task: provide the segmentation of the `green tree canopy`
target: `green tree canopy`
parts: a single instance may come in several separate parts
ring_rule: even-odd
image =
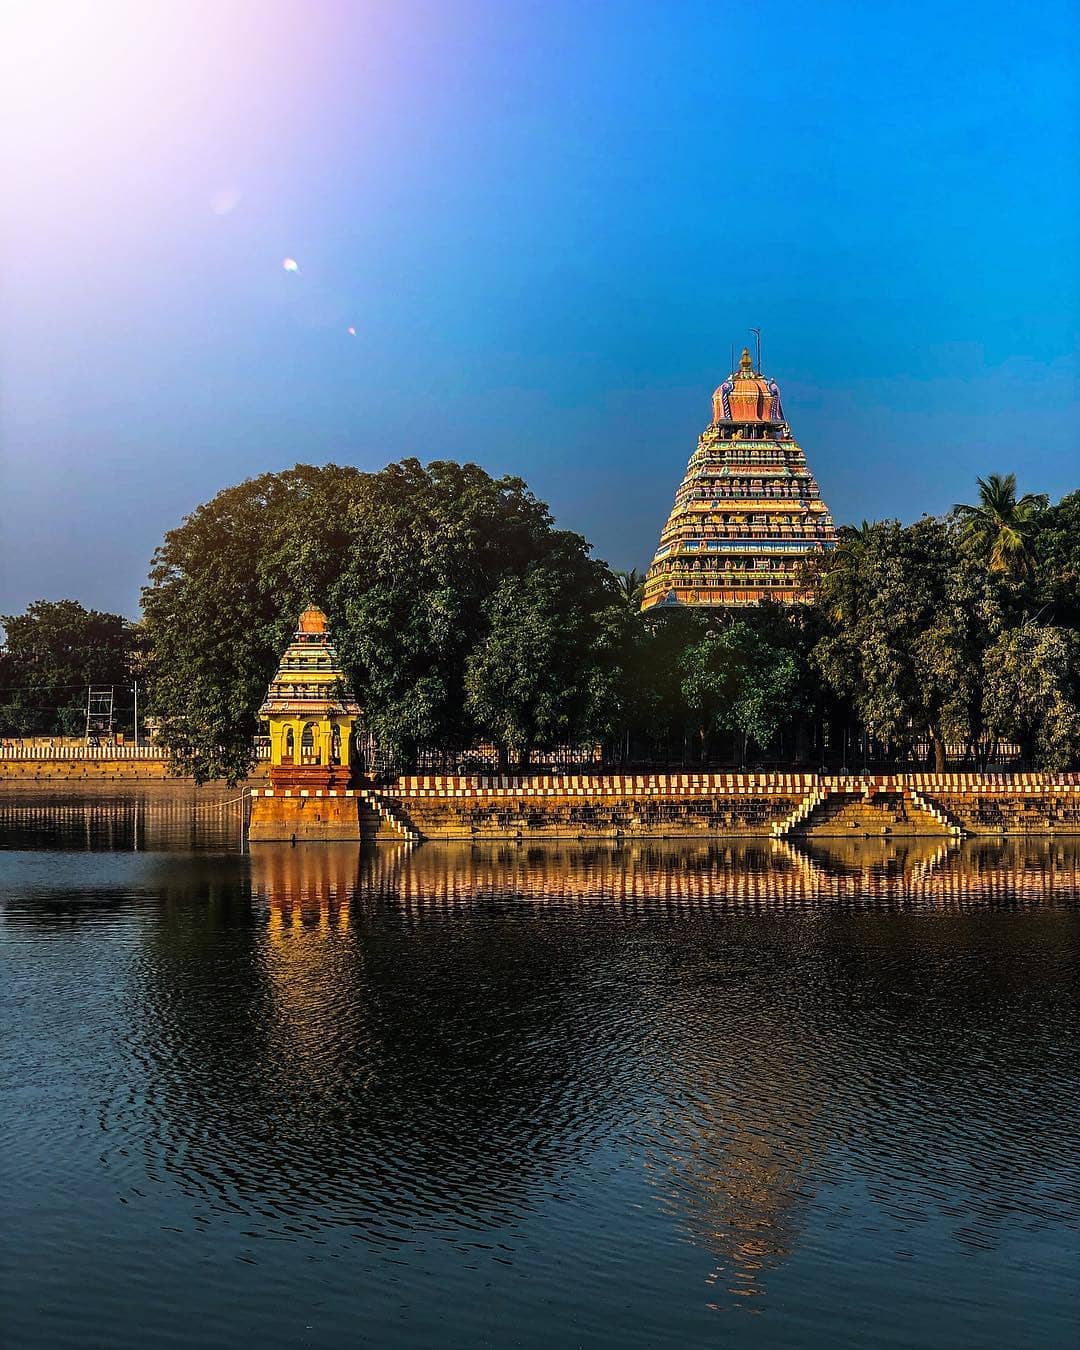
[[[1046,607],[1042,617],[1075,630],[1080,630],[1080,491],[1075,491],[1040,513],[1032,544],[1036,572],[1033,603],[1040,611]]]
[[[765,610],[751,619],[743,617],[709,629],[699,640],[688,645],[681,656],[682,696],[698,727],[704,759],[710,734],[719,731],[733,732],[765,749],[798,709],[800,670],[792,638],[768,622],[773,616]]]
[[[161,738],[181,766],[201,781],[221,776],[235,781],[251,768],[256,709],[301,608],[315,601],[331,618],[336,646],[376,739],[392,758],[418,743],[454,749],[482,733],[476,715],[483,702],[476,668],[467,694],[465,677],[470,658],[508,611],[494,601],[504,583],[540,568],[542,576],[565,578],[562,613],[599,612],[616,597],[607,568],[588,559],[588,544],[578,535],[555,529],[549,511],[517,477],[493,478],[476,465],[406,460],[372,474],[338,466],[302,467],[257,478],[221,492],[168,534],[156,554],[142,604],[154,648],[153,710],[161,719]],[[570,642],[564,662],[580,661],[582,682],[593,677],[591,649],[577,650]]]
[[[639,612],[644,591],[645,576],[634,567],[628,570],[616,572],[619,593],[628,608],[635,613]]]
[[[87,609],[74,600],[48,601],[33,601],[23,614],[0,616],[7,637],[0,653],[0,735],[77,734],[85,725],[87,690],[89,684],[116,687],[118,703],[126,704],[141,640],[139,628],[120,615]]]
[[[987,651],[985,659],[985,717],[992,735],[1015,740],[1020,744],[1024,764],[1045,769],[1064,769],[1080,757],[1080,634],[1068,629],[1035,623],[1025,623],[1004,631]]]
[[[256,709],[299,612],[310,601],[327,609],[340,655],[365,711],[366,724],[392,763],[403,763],[416,745],[453,752],[488,738],[521,759],[561,743],[604,742],[612,751],[665,760],[695,738],[705,755],[718,734],[741,736],[764,748],[792,723],[862,724],[890,757],[904,759],[915,742],[931,741],[937,767],[945,767],[947,745],[966,745],[969,763],[1000,738],[1023,738],[1030,759],[1056,764],[1072,752],[1067,711],[1076,695],[1065,654],[1080,623],[1080,492],[1044,509],[1038,496],[1018,498],[1012,476],[980,479],[980,503],[944,519],[868,523],[841,530],[839,545],[805,574],[815,602],[785,610],[764,605],[735,615],[678,608],[639,613],[636,573],[614,574],[592,558],[582,537],[556,529],[546,506],[518,478],[493,478],[475,465],[407,460],[372,474],[350,468],[301,466],[226,489],[169,533],[156,555],[143,606],[153,649],[153,708],[179,765],[200,778],[241,776],[250,766]],[[1056,732],[1007,718],[1006,671],[1018,676],[1022,650],[1038,658],[1027,685],[1013,684],[1015,707],[1024,706],[1036,675],[1053,694]],[[1050,630],[1038,641],[1018,630],[1034,624]]]
[[[946,523],[927,517],[906,528],[895,521],[879,522],[849,536],[828,560],[821,574],[819,604],[828,626],[813,651],[813,660],[833,691],[852,705],[862,722],[876,738],[902,751],[913,737],[927,737],[934,747],[936,768],[944,769],[946,740],[969,741],[979,731],[982,652],[1001,627],[1003,598],[1000,589],[980,565],[973,565],[960,550]]]
[[[570,742],[592,732],[601,738],[612,733],[612,711],[616,722],[619,589],[615,579],[584,558],[571,557],[528,568],[524,575],[509,574],[500,581],[484,605],[484,631],[465,662],[466,709],[479,731],[506,751],[515,750],[522,765],[526,765],[535,746]]]

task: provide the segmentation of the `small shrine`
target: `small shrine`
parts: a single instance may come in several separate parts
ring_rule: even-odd
[[[282,658],[257,715],[270,724],[270,783],[274,789],[334,790],[348,788],[352,774],[353,727],[361,712],[331,643],[327,615],[314,605],[301,614],[296,632]]]
[[[677,606],[720,608],[752,606],[766,600],[789,605],[809,598],[802,580],[803,564],[835,546],[837,532],[805,456],[786,421],[778,385],[755,368],[748,348],[743,350],[739,366],[713,393],[711,422],[698,439],[645,580],[642,609]]]

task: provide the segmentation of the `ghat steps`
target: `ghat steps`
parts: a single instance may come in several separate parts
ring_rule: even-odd
[[[252,838],[329,837],[397,840],[460,839],[735,837],[927,837],[946,841],[967,834],[1080,834],[1080,774],[950,774],[830,775],[779,773],[740,773],[529,775],[416,775],[344,792],[252,790]]]
[[[900,792],[888,792],[869,797],[863,794],[847,793],[819,793],[810,798],[787,830],[777,827],[777,834],[794,833],[815,836],[873,835],[922,836],[938,834],[946,837],[959,832],[953,830],[940,813],[924,802],[916,803],[911,794]]]

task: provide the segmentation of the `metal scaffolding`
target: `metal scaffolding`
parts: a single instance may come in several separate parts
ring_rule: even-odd
[[[87,746],[111,742],[114,732],[114,686],[89,685],[87,693],[85,737]]]

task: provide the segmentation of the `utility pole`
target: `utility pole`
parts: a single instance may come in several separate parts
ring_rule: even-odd
[[[138,688],[137,679],[134,682],[134,743],[136,750],[139,745],[138,710]]]

